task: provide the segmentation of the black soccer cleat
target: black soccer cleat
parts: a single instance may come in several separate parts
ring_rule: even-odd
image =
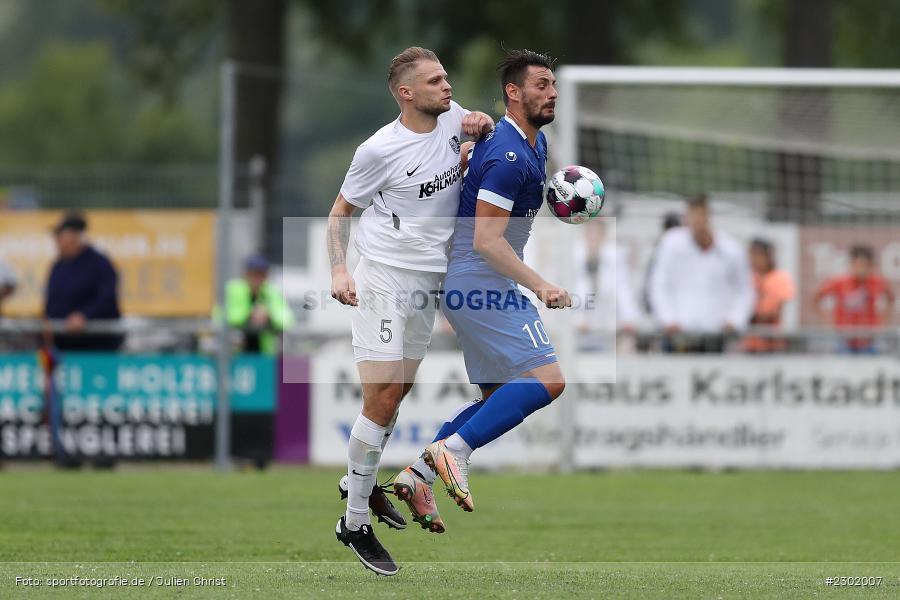
[[[407,528],[407,522],[401,513],[396,509],[387,496],[384,488],[387,486],[381,486],[376,483],[369,497],[369,507],[378,521],[386,524],[391,528],[401,530]],[[348,494],[346,484],[347,477],[345,475],[340,481],[338,487],[341,499],[345,500]]]
[[[350,548],[364,567],[380,575],[391,576],[398,574],[399,568],[388,552],[377,539],[370,525],[364,523],[358,531],[349,530],[346,525],[345,519],[343,515],[337,523],[335,530],[336,538],[346,546]]]

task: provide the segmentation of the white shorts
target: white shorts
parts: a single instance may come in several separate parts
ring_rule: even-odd
[[[354,308],[352,318],[352,340],[356,363],[367,360],[382,361],[399,361],[404,358],[420,360],[424,357],[431,338],[437,305],[436,298],[444,274],[432,272],[403,269],[361,258],[353,274],[359,306]]]

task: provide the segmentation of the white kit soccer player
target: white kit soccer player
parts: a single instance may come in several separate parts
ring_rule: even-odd
[[[328,219],[328,249],[332,267],[331,296],[352,307],[352,345],[363,388],[363,408],[351,430],[348,452],[348,474],[338,487],[347,498],[347,510],[336,526],[336,538],[351,549],[366,567],[382,575],[395,575],[399,568],[371,531],[369,509],[391,527],[402,528],[407,525],[376,483],[381,453],[393,428],[401,400],[411,389],[415,374],[429,344],[437,306],[430,294],[438,290],[447,265],[446,251],[457,213],[463,168],[461,136],[479,136],[493,129],[494,122],[486,114],[466,111],[453,101],[446,73],[433,52],[413,46],[395,57],[389,70],[389,86],[401,109],[401,115],[359,146]],[[361,257],[352,277],[345,266],[351,216],[358,207],[364,209],[356,230],[355,245]]]
[[[352,318],[354,355],[357,361],[399,361],[405,359],[422,360],[431,337],[436,307],[432,298],[421,298],[422,294],[438,289],[447,265],[447,244],[454,228],[462,176],[459,138],[463,119],[468,112],[451,100],[449,110],[439,116],[434,130],[423,134],[410,131],[398,119],[383,127],[358,148],[341,188],[341,196],[349,203],[364,210],[357,225],[355,243],[361,259],[354,275],[359,306]]]

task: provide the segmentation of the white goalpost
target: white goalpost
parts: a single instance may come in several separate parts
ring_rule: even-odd
[[[664,67],[564,66],[559,71],[560,108],[557,121],[557,156],[562,164],[576,164],[579,158],[578,143],[578,128],[580,124],[593,125],[604,122],[609,128],[621,131],[658,131],[675,137],[686,136],[695,139],[716,139],[700,120],[691,123],[674,120],[666,124],[653,120],[642,124],[638,118],[641,114],[639,108],[647,104],[632,105],[628,111],[618,110],[608,104],[599,106],[584,94],[584,90],[618,90],[623,97],[634,99],[637,94],[646,98],[666,90],[670,93],[677,91],[700,93],[706,95],[706,107],[718,101],[708,95],[712,91],[726,89],[752,98],[754,92],[805,89],[855,91],[870,95],[874,92],[887,92],[885,103],[894,102],[894,119],[882,125],[894,128],[892,132],[881,128],[880,140],[896,142],[898,138],[896,100],[900,99],[900,70]],[[846,144],[846,140],[834,139],[834,144],[843,145],[849,155],[870,155],[884,151],[884,157],[900,161],[900,146],[877,142],[872,144]],[[748,118],[734,120],[737,126],[754,114],[745,104],[735,106],[736,113]],[[870,132],[874,119],[885,116],[881,112],[870,119],[858,119],[857,124],[870,126],[862,133]],[[779,138],[783,148],[788,139],[773,136],[768,139],[772,148],[777,150]],[[718,139],[736,140],[725,136],[735,131],[726,129]],[[660,118],[672,115],[661,109],[657,114]],[[858,97],[855,105],[847,104],[851,108],[860,108]]]
[[[768,220],[809,222],[821,219],[834,204],[848,204],[859,209],[893,211],[900,178],[900,70],[855,70],[831,69],[613,67],[572,66],[559,69],[560,93],[555,154],[560,164],[583,164],[599,172],[612,196],[622,191],[654,195],[716,192],[754,194],[768,202]]]
[[[551,161],[558,167],[578,164],[594,170],[604,181],[607,195],[606,217],[617,217],[619,241],[629,238],[633,269],[644,268],[647,260],[634,258],[636,248],[649,248],[658,233],[660,217],[667,211],[680,210],[683,196],[705,193],[715,206],[714,218],[746,234],[745,241],[758,231],[775,238],[785,261],[814,262],[800,254],[810,228],[840,241],[840,236],[866,238],[865,228],[900,226],[900,70],[574,66],[563,66],[557,71],[559,96],[551,146]],[[563,464],[572,457],[577,415],[570,405],[560,409]],[[556,338],[560,357],[577,357],[577,336],[569,326]],[[792,306],[787,322],[796,329],[809,324],[802,317],[803,306]],[[569,382],[577,381],[577,372],[563,360]]]

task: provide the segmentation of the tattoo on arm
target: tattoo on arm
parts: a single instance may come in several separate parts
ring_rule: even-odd
[[[329,217],[327,232],[327,243],[330,262],[332,267],[346,263],[346,253],[349,242],[351,222],[351,216],[333,215]]]

